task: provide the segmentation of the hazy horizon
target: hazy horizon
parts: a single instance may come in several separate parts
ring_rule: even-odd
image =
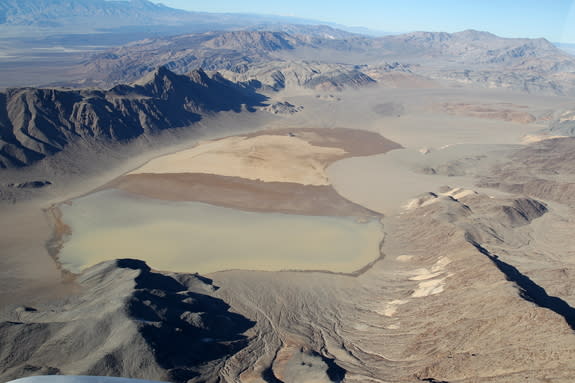
[[[575,1],[565,0],[546,2],[530,0],[520,2],[509,0],[498,1],[466,2],[451,0],[438,0],[431,2],[420,0],[408,0],[401,2],[361,0],[350,3],[331,3],[294,0],[288,4],[258,0],[248,0],[240,3],[228,0],[213,2],[190,2],[183,0],[153,0],[153,2],[176,8],[192,11],[227,13],[247,13],[286,16],[309,19],[338,24],[354,28],[367,28],[375,31],[395,33],[402,33],[414,31],[431,31],[454,32],[470,29],[486,31],[505,37],[545,38],[550,41],[561,43],[575,43]]]

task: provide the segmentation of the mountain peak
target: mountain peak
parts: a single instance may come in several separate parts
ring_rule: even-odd
[[[260,31],[236,31],[224,33],[204,43],[205,47],[219,49],[253,49],[269,51],[286,50],[290,50],[294,48],[294,37],[284,32]]]
[[[210,80],[211,80],[207,73],[201,68],[198,68],[188,73],[187,75],[193,82],[203,86],[207,86]]]
[[[474,40],[487,39],[492,39],[497,38],[499,37],[489,32],[476,30],[472,29],[468,29],[458,32],[454,33],[453,35]]]
[[[145,86],[152,84],[159,84],[165,82],[166,80],[170,80],[174,79],[178,75],[168,69],[163,65],[158,67],[154,70],[148,73],[142,77],[138,80],[134,82],[134,85]]]

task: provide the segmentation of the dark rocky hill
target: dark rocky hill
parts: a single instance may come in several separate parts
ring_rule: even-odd
[[[0,95],[0,168],[24,166],[61,151],[70,143],[80,141],[110,143],[126,142],[142,135],[153,135],[165,130],[191,126],[205,115],[225,111],[241,111],[260,104],[265,98],[242,86],[231,82],[217,74],[210,77],[202,70],[193,71],[186,75],[178,75],[161,66],[131,85],[118,85],[108,90],[70,89],[45,89],[29,88],[9,89]]]
[[[208,278],[189,274],[163,274],[152,272],[144,262],[130,259],[103,262],[89,269],[77,279],[82,291],[77,297],[55,303],[51,308],[44,305],[34,307],[11,307],[0,312],[0,333],[5,343],[0,353],[2,381],[6,381],[33,373],[49,375],[59,374],[128,376],[176,382],[185,382],[201,374],[213,375],[226,357],[244,347],[249,340],[242,334],[254,324],[246,318],[229,311],[229,307],[225,302],[209,295],[217,289]],[[39,336],[30,336],[31,332]]]

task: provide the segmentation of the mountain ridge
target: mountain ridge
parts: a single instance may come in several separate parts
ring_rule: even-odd
[[[178,75],[161,66],[135,83],[116,85],[108,90],[40,88],[13,88],[0,95],[0,168],[25,166],[64,150],[67,145],[78,140],[104,142],[125,142],[143,135],[153,135],[165,130],[188,127],[201,120],[203,116],[223,111],[241,111],[260,104],[266,99],[246,87],[229,81],[218,75],[208,76],[201,68],[186,75]]]
[[[86,58],[82,67],[77,68],[74,75],[91,81],[97,86],[112,84],[117,81],[132,80],[143,75],[152,67],[163,65],[178,73],[183,73],[200,67],[206,70],[225,72],[228,77],[235,80],[239,78],[262,81],[277,90],[277,86],[267,79],[268,74],[280,68],[296,68],[311,63],[328,66],[327,72],[345,70],[349,76],[358,71],[369,78],[373,72],[377,75],[384,63],[399,63],[398,68],[410,67],[410,73],[433,80],[471,84],[482,87],[503,87],[526,92],[546,92],[552,94],[569,94],[575,91],[575,79],[571,74],[575,69],[575,58],[559,49],[545,39],[503,38],[487,32],[468,30],[454,33],[436,32],[417,32],[376,38],[356,35],[338,38],[329,35],[265,31],[231,31],[181,35],[140,41]],[[308,76],[304,70],[299,76]],[[296,85],[301,86],[302,82],[298,81]]]

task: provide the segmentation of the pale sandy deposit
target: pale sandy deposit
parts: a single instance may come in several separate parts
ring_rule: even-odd
[[[151,198],[175,201],[196,201],[251,211],[268,211],[295,214],[365,217],[378,214],[340,196],[333,188],[326,174],[327,166],[345,157],[366,156],[388,152],[401,146],[376,133],[358,130],[325,128],[321,129],[301,128],[297,129],[268,129],[251,134],[200,143],[194,148],[157,158],[140,168],[107,184],[104,188],[112,188]]]
[[[226,138],[220,140],[202,143],[196,147],[153,160],[129,174],[138,174],[153,173],[158,174],[191,173],[214,174],[224,176],[233,176],[267,182],[292,182],[307,185],[329,185],[325,172],[325,168],[327,164],[345,156],[346,152],[341,149],[315,146],[300,138],[293,136],[262,135],[256,137],[248,138],[243,136]]]

